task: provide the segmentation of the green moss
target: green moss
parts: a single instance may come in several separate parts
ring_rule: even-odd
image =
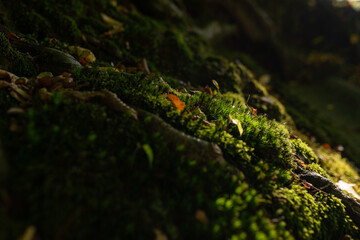
[[[300,139],[291,139],[291,143],[294,147],[296,151],[296,155],[297,154],[303,158],[305,163],[318,163],[318,158],[312,149],[305,143]]]
[[[155,113],[175,128],[187,134],[217,144],[230,167],[219,166],[212,158],[197,160],[195,151],[191,153],[182,145],[169,148],[169,140],[175,136],[165,137],[149,127],[149,119],[135,121],[129,115],[114,112],[92,99],[92,103],[66,99],[59,93],[53,93],[51,102],[42,103],[36,93],[31,103],[25,110],[26,129],[19,133],[9,132],[10,115],[0,119],[0,139],[11,164],[8,189],[10,195],[18,198],[13,211],[4,214],[0,211],[0,220],[11,230],[4,238],[20,237],[29,222],[37,227],[38,238],[84,239],[88,238],[155,239],[155,232],[161,231],[170,239],[325,239],[333,237],[340,238],[346,233],[358,238],[358,231],[346,214],[343,205],[333,196],[307,191],[297,184],[290,170],[297,165],[293,161],[295,153],[309,161],[308,169],[326,176],[339,172],[355,178],[357,174],[346,169],[342,171],[321,160],[317,166],[317,155],[301,140],[291,140],[286,126],[261,115],[256,116],[246,105],[245,97],[251,95],[249,105],[279,121],[290,121],[283,106],[268,93],[247,67],[238,62],[233,62],[205,51],[206,44],[200,37],[181,26],[147,17],[137,12],[120,13],[106,1],[19,1],[21,10],[33,9],[21,21],[33,24],[31,32],[41,39],[46,36],[61,38],[58,48],[63,44],[78,44],[83,32],[99,42],[95,52],[100,61],[89,68],[74,70],[73,77],[76,84],[89,84],[80,91],[108,89],[129,105]],[[179,85],[178,79],[193,84],[210,85],[213,79],[217,81],[223,94],[211,95],[205,93],[187,94],[171,88]],[[146,58],[151,71],[163,74],[151,74],[107,71],[99,70],[97,66],[111,66],[110,61],[120,61],[127,67],[136,66],[141,58]],[[112,28],[101,22],[101,11],[124,24],[125,31],[105,40],[99,36]],[[0,90],[0,111],[4,113],[8,108],[17,104],[5,90]],[[183,112],[178,112],[167,98],[168,93],[176,94],[187,106]],[[9,55],[15,52],[5,37],[0,35],[3,52]],[[122,57],[108,56],[109,50],[122,52]],[[240,123],[243,131],[230,121],[229,114]],[[81,42],[83,47],[94,48],[91,42]],[[9,3],[13,8],[13,19],[17,18],[15,4]],[[325,158],[342,158],[328,153]],[[275,101],[271,104],[264,103],[264,99]],[[160,76],[171,84],[160,81]]]
[[[24,33],[35,34],[41,36],[45,36],[52,32],[52,27],[48,20],[34,10],[33,9],[29,11],[28,11],[22,19],[17,23],[20,28],[25,30]]]
[[[342,204],[340,200],[331,195],[325,195],[319,192],[314,195],[310,195],[305,189],[300,186],[294,185],[290,189],[280,189],[277,194],[278,200],[283,204],[279,205],[283,210],[281,211],[285,218],[288,225],[287,226],[296,239],[331,239],[338,238],[346,234],[348,234],[355,238],[357,238],[359,234],[358,230],[346,214],[344,205]],[[339,226],[343,226],[342,230],[340,230]]]
[[[59,22],[56,22],[60,25],[60,29],[67,29],[67,39],[81,40],[82,33],[79,29],[76,22],[75,21],[72,17],[68,16],[60,16],[62,17],[57,20]]]
[[[36,71],[34,65],[20,53],[12,48],[12,47],[9,41],[3,33],[0,33],[0,58],[1,68],[9,71],[15,74],[22,76],[32,76],[36,74]]]
[[[245,183],[243,177],[232,177],[224,173],[224,169],[210,161],[200,164],[181,156],[187,153],[180,149],[176,151],[167,148],[165,139],[148,131],[145,122],[134,121],[125,115],[120,117],[115,113],[95,104],[54,100],[51,104],[44,104],[35,101],[33,107],[28,110],[27,119],[27,130],[21,134],[21,144],[27,145],[11,155],[12,162],[16,160],[16,164],[12,164],[12,177],[18,176],[17,183],[13,182],[9,185],[10,193],[22,196],[22,202],[27,208],[28,220],[37,227],[39,236],[47,238],[55,234],[59,225],[63,224],[72,214],[77,215],[63,232],[63,237],[75,239],[93,236],[112,238],[117,236],[141,239],[145,236],[153,237],[153,227],[160,229],[173,239],[188,239],[192,237],[211,239],[223,239],[233,236],[266,236],[266,240],[291,237],[282,224],[273,224],[264,212],[252,213],[264,203],[260,195]],[[6,138],[5,149],[12,153],[16,148],[14,144],[19,138],[13,133],[8,132],[1,138]],[[197,217],[196,213],[201,210],[212,220],[207,223]],[[152,149],[153,157],[151,166],[142,145]],[[17,216],[24,216],[23,208],[15,209]],[[32,188],[39,178],[43,180],[37,183],[37,189]],[[28,157],[31,152],[34,160],[29,162]],[[186,204],[178,204],[180,196]],[[17,223],[6,222],[14,228]],[[21,185],[13,189],[13,183]],[[184,223],[183,218],[192,219]],[[19,228],[15,235],[21,235]],[[137,185],[136,191],[131,185]],[[1,125],[2,130],[7,126]],[[125,227],[119,228],[119,224]]]
[[[312,163],[306,166],[306,168],[307,170],[315,172],[329,179],[331,179],[331,177],[329,175],[319,164],[315,163]]]

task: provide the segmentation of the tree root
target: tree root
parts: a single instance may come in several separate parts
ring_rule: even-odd
[[[353,220],[357,225],[360,225],[360,203],[350,196],[345,194],[342,190],[335,185],[331,180],[316,173],[311,171],[306,170],[298,166],[298,168],[294,171],[295,175],[299,177],[300,179],[305,181],[311,184],[318,189],[326,193],[331,194],[340,199],[345,206],[348,214]]]
[[[129,106],[119,99],[116,94],[106,89],[99,91],[86,92],[69,89],[62,89],[61,92],[66,96],[71,97],[85,101],[95,98],[100,99],[101,103],[118,112],[122,112],[124,113],[129,112],[133,119],[147,123],[147,127],[146,131],[151,134],[158,132],[165,140],[169,149],[176,149],[181,146],[184,150],[183,152],[188,159],[203,163],[210,160],[215,160],[220,165],[225,166],[228,171],[234,174],[238,174],[239,172],[236,168],[230,165],[223,157],[222,150],[217,144],[213,143],[188,135],[181,131],[176,129],[156,115],[139,108]]]

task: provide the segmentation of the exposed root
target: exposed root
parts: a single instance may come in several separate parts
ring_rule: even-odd
[[[345,206],[346,210],[349,215],[356,223],[356,224],[360,225],[360,204],[353,198],[346,194],[339,188],[329,179],[318,174],[314,172],[306,170],[300,167],[298,167],[294,173],[302,180],[304,180],[311,184],[315,187],[324,192],[331,194],[340,199]]]

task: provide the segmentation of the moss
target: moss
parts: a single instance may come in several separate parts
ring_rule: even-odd
[[[246,102],[244,96],[240,93],[236,93],[228,91],[220,95],[219,97],[225,101],[227,101],[235,108],[239,108],[240,106],[244,107],[246,104]]]
[[[12,48],[12,47],[9,41],[3,33],[0,33],[0,57],[2,64],[1,63],[1,68],[9,71],[21,76],[32,76],[36,74],[36,71],[34,65],[20,53]]]
[[[351,162],[350,162],[345,158],[342,157],[340,153],[331,150],[325,149],[322,147],[318,147],[317,151],[319,158],[319,165],[324,169],[325,169],[328,174],[337,181],[341,179],[341,180],[352,183],[357,183],[360,178],[358,172]]]
[[[19,199],[12,212],[0,213],[0,220],[11,230],[5,238],[19,237],[29,221],[37,227],[38,238],[82,239],[86,238],[127,239],[156,238],[155,234],[161,232],[171,239],[324,239],[349,234],[356,238],[359,232],[346,214],[342,203],[332,196],[306,190],[297,183],[290,170],[296,166],[293,160],[295,153],[311,162],[307,168],[326,176],[338,173],[353,179],[359,175],[347,165],[343,170],[339,169],[345,161],[338,155],[324,151],[324,159],[335,159],[340,165],[334,167],[330,161],[319,159],[319,165],[315,164],[317,156],[302,140],[292,140],[286,126],[264,116],[256,115],[245,106],[245,98],[250,94],[254,100],[254,106],[281,122],[288,117],[282,105],[274,99],[275,104],[264,104],[264,98],[273,99],[246,66],[204,51],[205,42],[181,25],[156,20],[134,11],[120,13],[106,1],[32,1],[21,1],[20,7],[34,9],[25,19],[32,23],[38,38],[54,35],[62,40],[58,46],[79,43],[79,38],[84,32],[101,43],[95,55],[101,60],[90,68],[76,69],[72,73],[76,84],[86,84],[80,91],[108,89],[129,105],[154,113],[182,132],[217,144],[232,171],[218,164],[211,158],[197,161],[196,150],[191,153],[183,146],[169,147],[169,141],[177,136],[164,136],[150,128],[149,119],[135,121],[128,115],[115,112],[105,107],[94,99],[90,102],[65,99],[59,88],[48,103],[41,102],[37,93],[25,111],[26,129],[19,133],[9,132],[10,116],[0,119],[0,139],[11,163],[11,170],[7,187],[9,194]],[[209,84],[213,78],[218,81],[223,94],[181,93],[172,87],[180,84],[178,80],[204,85]],[[137,65],[140,58],[146,58],[151,69],[153,74],[108,71],[100,70],[97,66],[111,66],[110,61],[120,60],[125,67]],[[99,12],[103,12],[123,23],[126,31],[107,40],[98,36],[111,28],[101,22]],[[0,110],[4,113],[11,106],[17,105],[5,90],[0,90]],[[167,97],[168,93],[176,94],[186,105],[184,112],[177,111]],[[123,57],[106,56],[109,49],[122,51]],[[229,118],[229,114],[240,123],[243,133]],[[90,42],[82,42],[85,47],[95,48]],[[51,25],[51,32],[41,32]],[[9,42],[2,36],[6,48]],[[161,75],[171,85],[160,80]]]
[[[319,192],[312,196],[304,189],[300,186],[294,185],[291,188],[278,190],[278,201],[282,202],[281,207],[283,210],[281,211],[287,221],[288,227],[293,230],[291,232],[296,239],[329,239],[338,238],[346,234],[348,234],[355,238],[359,235],[357,227],[354,226],[352,222],[346,214],[344,205],[342,204],[340,200],[331,195],[324,195]],[[339,231],[339,226],[343,226],[342,231]]]
[[[262,203],[261,196],[244,182],[242,177],[232,177],[223,174],[223,170],[210,161],[202,165],[182,157],[186,152],[179,150],[174,152],[166,147],[166,141],[158,135],[146,134],[146,122],[136,122],[125,116],[119,117],[114,113],[94,104],[68,101],[56,101],[44,105],[36,101],[28,111],[27,120],[27,131],[22,133],[21,142],[28,147],[22,148],[10,157],[17,162],[12,165],[12,176],[21,176],[17,180],[21,187],[12,188],[9,184],[10,194],[21,194],[23,206],[32,205],[27,210],[28,220],[37,226],[39,236],[46,238],[58,233],[57,228],[65,223],[69,216],[76,216],[60,235],[67,238],[79,238],[99,236],[113,237],[117,236],[142,238],[146,236],[152,237],[154,228],[160,229],[173,239],[187,239],[195,236],[201,238],[222,239],[237,236],[265,236],[269,239],[278,239],[281,235],[284,239],[290,236],[282,224],[272,224],[264,212],[258,212],[254,217],[253,213]],[[13,143],[18,141],[18,137],[11,133],[7,133],[1,137],[6,138],[5,149],[12,152],[15,147]],[[150,147],[154,155],[154,161],[152,167],[147,160],[145,152],[140,149],[145,143]],[[212,219],[207,225],[195,215],[200,210]],[[16,214],[23,217],[24,209],[18,208]],[[34,161],[28,162],[26,157],[32,152]],[[36,190],[32,187],[39,178],[43,180],[37,184]],[[129,183],[137,185],[137,191],[133,190]],[[177,200],[180,196],[186,204],[180,204]],[[31,181],[26,171],[31,171]],[[184,223],[183,218],[192,220]],[[92,130],[88,132],[88,126],[92,126]],[[41,197],[41,201],[32,202]],[[119,229],[119,224],[125,226]],[[90,231],[96,227],[96,232]],[[230,193],[231,198],[226,200]]]
[[[34,10],[33,9],[26,13],[25,17],[22,18],[22,21],[19,21],[18,25],[20,28],[25,30],[24,33],[35,34],[41,36],[45,36],[52,32],[52,27],[48,20]]]
[[[318,158],[312,149],[305,143],[300,139],[291,139],[291,142],[294,147],[295,147],[296,153],[304,159],[306,163],[316,163],[318,162]]]
[[[312,171],[321,175],[329,179],[331,179],[331,177],[329,175],[319,164],[315,163],[312,163],[306,166],[306,168],[307,170]]]
[[[72,17],[68,16],[61,16],[63,17],[59,18],[57,23],[59,24],[61,29],[67,29],[67,38],[73,39],[78,41],[80,40],[82,36],[82,32],[79,29],[76,22],[75,21]]]

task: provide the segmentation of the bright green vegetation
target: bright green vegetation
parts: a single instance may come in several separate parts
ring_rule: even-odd
[[[355,182],[358,175],[343,158],[331,151],[322,154],[332,161],[319,159],[314,151],[325,151],[317,146],[309,146],[301,140],[291,138],[290,129],[282,123],[292,121],[282,104],[261,85],[246,66],[206,52],[207,43],[186,28],[186,23],[165,22],[145,16],[134,10],[119,11],[107,1],[21,1],[17,3],[6,3],[16,30],[31,39],[36,39],[44,45],[68,51],[66,45],[78,45],[91,49],[99,60],[89,67],[76,69],[71,73],[77,86],[83,85],[80,91],[97,91],[108,89],[131,107],[156,114],[173,127],[181,131],[189,142],[194,141],[190,136],[217,144],[227,164],[221,165],[215,156],[209,155],[205,160],[196,152],[191,152],[180,143],[175,147],[171,144],[179,140],[179,135],[165,136],[150,128],[151,117],[135,119],[125,112],[116,112],[96,98],[89,100],[67,97],[64,89],[50,90],[50,101],[43,101],[35,86],[31,102],[24,108],[25,114],[11,115],[6,113],[9,108],[19,106],[6,89],[0,89],[0,140],[11,170],[4,183],[0,182],[0,239],[18,239],[29,225],[36,226],[38,239],[155,239],[156,235],[164,234],[170,239],[338,239],[347,234],[355,239],[360,237],[360,231],[347,214],[341,201],[329,194],[305,189],[303,184],[292,172],[297,166],[296,158],[304,159],[308,169],[335,180],[346,174],[348,181]],[[125,31],[106,39],[99,36],[112,28],[101,21],[101,11],[124,24]],[[109,62],[127,67],[137,67],[141,58],[146,58],[152,74],[130,71],[116,72]],[[166,94],[175,94],[187,105],[182,112],[178,111],[168,99]],[[193,86],[212,86],[209,94],[204,90],[193,93],[188,92],[196,89],[180,83],[189,81]],[[10,41],[0,34],[0,45],[9,47],[12,55],[24,56],[9,46]],[[20,68],[14,72],[21,76],[29,76],[28,68]],[[10,131],[9,127],[14,123],[25,126],[21,131]],[[243,132],[230,121],[230,116],[240,122]],[[212,78],[220,84],[220,94],[211,83]],[[27,12],[16,19],[16,11]],[[55,43],[47,37],[55,36],[59,39]],[[259,109],[258,115],[246,104]],[[10,55],[2,54],[4,58],[15,61]],[[96,38],[99,44],[92,44],[90,38]],[[245,100],[250,93],[250,102]],[[5,196],[10,196],[11,205]],[[88,40],[82,40],[83,34]],[[339,163],[342,169],[336,169]]]

